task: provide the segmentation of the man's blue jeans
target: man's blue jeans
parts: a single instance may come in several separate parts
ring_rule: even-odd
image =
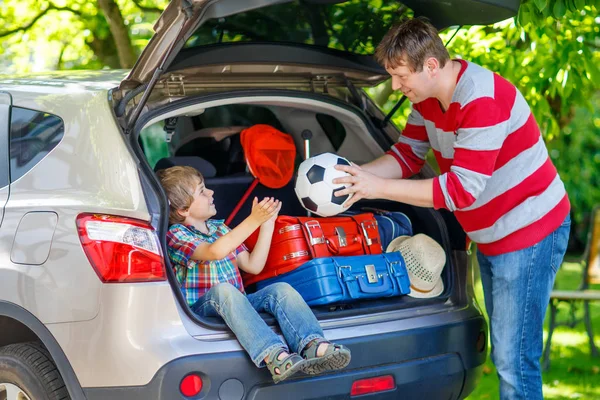
[[[319,323],[310,308],[296,290],[286,283],[276,283],[254,293],[245,295],[232,285],[228,283],[221,283],[213,287],[191,307],[192,311],[203,316],[221,316],[257,366],[264,366],[264,360],[275,348],[283,348],[298,353],[312,340],[325,337]],[[258,314],[263,311],[272,314],[276,319],[289,346],[280,339]]]
[[[477,256],[479,262],[487,312],[490,320],[491,356],[497,370],[500,382],[500,399],[521,399],[534,400],[543,399],[540,362],[543,346],[543,322],[557,271],[561,264],[567,247],[571,219],[567,217],[561,226],[537,244],[521,250],[496,256],[485,256],[478,251]]]

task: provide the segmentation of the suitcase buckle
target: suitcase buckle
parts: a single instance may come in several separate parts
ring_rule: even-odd
[[[340,247],[344,247],[347,246],[347,238],[344,229],[341,227],[335,227],[335,231],[338,237]]]
[[[367,277],[368,283],[377,283],[379,279],[378,278],[375,267],[373,264],[368,264],[370,265],[365,265],[365,270]]]
[[[369,230],[373,230],[373,229],[377,230],[377,223],[378,222],[370,220],[372,221],[363,221],[360,223],[365,239],[367,245],[370,246],[374,243],[378,242],[377,238],[375,237],[370,237],[368,233]]]
[[[303,250],[301,251],[289,253],[283,256],[283,260],[286,261],[292,259],[309,255],[309,252],[305,250]]]
[[[304,223],[308,233],[309,239],[311,245],[321,244],[325,244],[325,237],[318,221],[312,220]],[[313,228],[315,232],[315,235],[313,235]]]
[[[288,233],[286,232],[296,231],[301,229],[301,225],[299,224],[295,224],[293,225],[289,225],[279,229],[278,232],[279,234]]]
[[[344,270],[347,270],[349,275],[350,273],[351,275],[351,266],[341,265],[340,264],[338,271],[338,277],[339,275],[340,279],[343,279],[345,275]]]

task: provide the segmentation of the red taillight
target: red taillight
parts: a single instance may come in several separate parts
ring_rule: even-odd
[[[183,379],[180,384],[180,390],[183,395],[187,397],[197,396],[196,395],[201,392],[203,385],[202,379],[198,375],[190,374]]]
[[[160,281],[166,279],[166,275],[164,262],[158,239],[152,226],[146,222],[130,218],[95,214],[80,214],[76,219],[80,241],[89,260],[102,282],[137,282]]]
[[[395,383],[393,375],[387,375],[383,376],[359,380],[354,382],[351,389],[351,396],[355,396],[379,392],[395,389]]]

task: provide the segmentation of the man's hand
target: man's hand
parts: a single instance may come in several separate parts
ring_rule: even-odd
[[[348,208],[361,199],[369,199],[380,198],[385,184],[385,180],[370,173],[355,164],[351,166],[343,165],[336,165],[335,168],[348,173],[352,176],[337,178],[333,180],[333,184],[351,184],[351,186],[334,193],[337,197],[349,194],[354,194],[351,198],[344,203],[343,207]]]

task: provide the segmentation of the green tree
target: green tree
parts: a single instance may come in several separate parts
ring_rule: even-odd
[[[152,25],[168,1],[158,0],[142,4],[142,0],[129,1],[119,0],[101,0],[94,2],[82,0],[21,0],[0,2],[0,18],[3,22],[0,32],[0,61],[3,66],[3,73],[22,73],[36,71],[71,69],[129,68],[134,64],[139,53],[152,35]]]

